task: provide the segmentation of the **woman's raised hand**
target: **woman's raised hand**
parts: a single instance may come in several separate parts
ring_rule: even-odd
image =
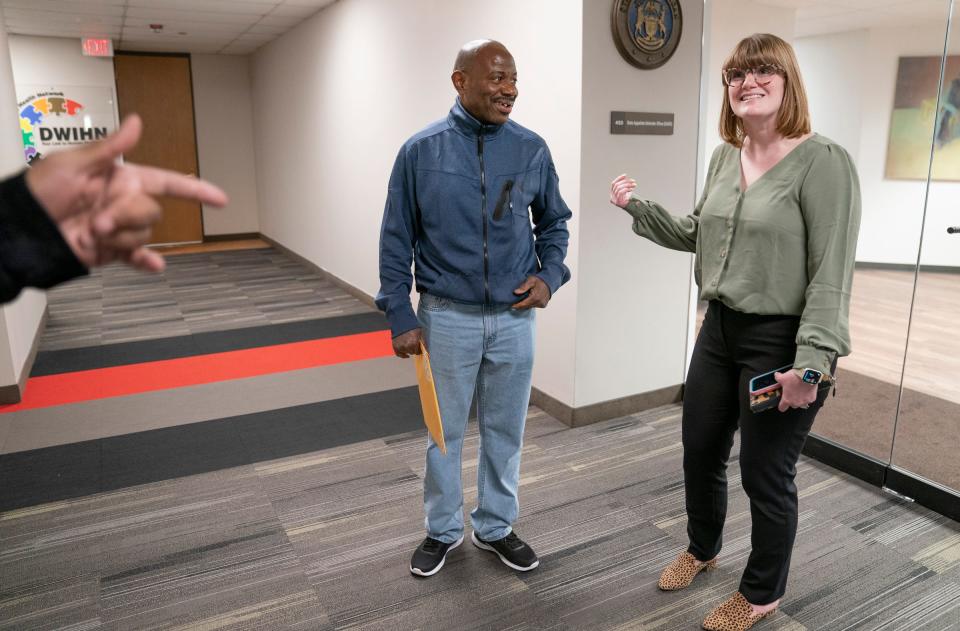
[[[611,203],[621,208],[625,208],[630,199],[631,194],[637,185],[636,180],[629,178],[626,174],[622,174],[612,181],[610,199]]]

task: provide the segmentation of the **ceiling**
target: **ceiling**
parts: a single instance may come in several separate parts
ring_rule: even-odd
[[[879,27],[899,27],[931,22],[944,23],[949,12],[950,0],[752,0],[759,4],[796,9],[795,35],[799,37],[829,33]],[[715,0],[714,11],[722,8],[724,0]]]
[[[7,33],[63,37],[107,37],[112,39],[115,49],[146,51],[236,54],[249,54],[334,2],[336,0],[0,0],[4,25]],[[152,32],[150,24],[163,24],[162,32]]]
[[[4,26],[8,33],[65,37],[112,37],[115,49],[166,52],[249,54],[337,0],[0,0]],[[943,22],[948,12],[949,0],[752,0],[759,4],[796,10],[795,35],[803,36],[884,26],[893,27],[926,22]],[[714,0],[713,11],[723,10],[725,0]],[[152,32],[150,24],[164,24],[161,33]]]

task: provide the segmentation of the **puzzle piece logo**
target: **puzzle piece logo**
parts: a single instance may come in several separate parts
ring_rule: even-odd
[[[24,157],[29,165],[44,156],[37,144],[49,142],[56,144],[79,144],[100,138],[106,135],[106,128],[90,128],[88,121],[86,127],[78,126],[64,126],[58,119],[80,117],[84,107],[80,102],[66,97],[62,92],[44,92],[31,97],[20,103],[19,119],[24,149]]]
[[[21,110],[20,116],[27,119],[31,125],[37,125],[43,120],[43,114],[35,108],[35,105],[31,104]]]
[[[52,97],[47,99],[49,104],[49,109],[50,113],[58,115],[58,116],[68,112],[64,107],[66,99],[59,97]]]

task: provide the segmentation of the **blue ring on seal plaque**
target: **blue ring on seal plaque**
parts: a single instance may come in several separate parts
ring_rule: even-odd
[[[676,50],[682,31],[682,15],[679,0],[614,0],[612,14],[612,29],[614,42],[622,57],[631,64],[642,69],[653,69],[661,66],[667,62]]]

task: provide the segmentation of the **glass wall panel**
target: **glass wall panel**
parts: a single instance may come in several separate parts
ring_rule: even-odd
[[[882,12],[864,2],[863,9],[846,14],[822,4],[817,20],[798,10],[796,47],[810,96],[814,130],[833,138],[848,150],[858,166],[862,192],[862,218],[850,310],[851,355],[839,361],[837,391],[819,415],[813,433],[885,462],[889,462],[895,427],[918,253],[921,239],[943,46],[950,0],[891,3]]]
[[[933,155],[916,284],[892,459],[892,465],[952,489],[960,490],[960,331],[958,325],[960,310],[960,35],[956,30],[957,22],[954,16],[948,37],[942,75],[932,87],[927,74],[912,78],[913,89],[923,96],[921,109],[925,124],[933,121]],[[930,92],[938,86],[939,100],[929,107]]]

